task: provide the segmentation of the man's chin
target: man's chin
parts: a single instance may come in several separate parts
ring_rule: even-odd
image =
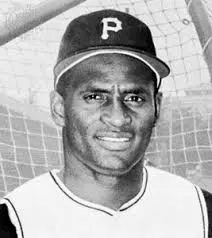
[[[123,176],[129,173],[135,165],[137,163],[131,164],[121,163],[117,164],[119,163],[114,164],[116,163],[111,164],[107,163],[108,164],[94,165],[90,165],[89,167],[97,173],[108,176]]]

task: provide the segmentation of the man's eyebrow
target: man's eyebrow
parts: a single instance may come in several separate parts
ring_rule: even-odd
[[[122,93],[127,94],[131,94],[129,93],[134,94],[145,94],[150,95],[150,91],[142,87],[136,87],[138,88],[134,88],[124,89]]]
[[[86,92],[99,93],[110,93],[112,92],[108,89],[107,91],[107,89],[93,86],[89,86],[85,89],[81,89],[83,90],[79,93],[82,94]]]
[[[149,90],[144,88],[145,87],[138,87],[140,86],[131,88],[126,89],[128,88],[121,90],[120,88],[119,92],[122,94],[144,94],[149,95],[151,94]],[[108,93],[108,94],[112,92],[112,89],[106,89],[102,87],[92,85],[88,85],[88,87],[85,87],[87,88],[81,90],[80,93],[81,94],[86,93],[84,92],[99,93]]]

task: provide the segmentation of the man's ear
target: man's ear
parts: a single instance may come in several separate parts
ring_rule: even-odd
[[[158,120],[160,116],[160,113],[162,101],[163,96],[162,92],[157,92],[156,96],[155,97],[156,114],[156,120]]]
[[[64,106],[64,101],[62,97],[58,92],[54,91],[53,90],[50,94],[50,102],[51,114],[54,121],[58,126],[64,127],[65,123]]]

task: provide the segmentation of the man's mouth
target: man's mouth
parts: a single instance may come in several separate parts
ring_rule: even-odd
[[[103,137],[99,136],[101,137],[96,137],[100,140],[106,141],[117,142],[126,142],[130,140],[129,138],[124,137],[120,138],[110,137]]]
[[[105,149],[112,151],[122,151],[127,149],[130,147],[131,141],[133,137],[132,134],[128,133],[122,133],[106,132],[108,133],[103,133],[96,136],[96,138],[99,144]]]

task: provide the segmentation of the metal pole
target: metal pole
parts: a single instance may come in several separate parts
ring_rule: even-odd
[[[211,83],[212,81],[212,25],[210,21],[209,16],[205,8],[204,3],[200,0],[185,0],[186,4],[187,4],[189,13],[191,17],[195,27],[198,34],[199,39],[202,46],[203,52],[209,71],[211,78]]]
[[[86,0],[44,0],[36,1],[27,0],[18,2],[20,8],[16,9],[10,13],[1,16],[0,23],[0,46],[8,42],[26,32],[32,29],[67,10],[85,1]]]

